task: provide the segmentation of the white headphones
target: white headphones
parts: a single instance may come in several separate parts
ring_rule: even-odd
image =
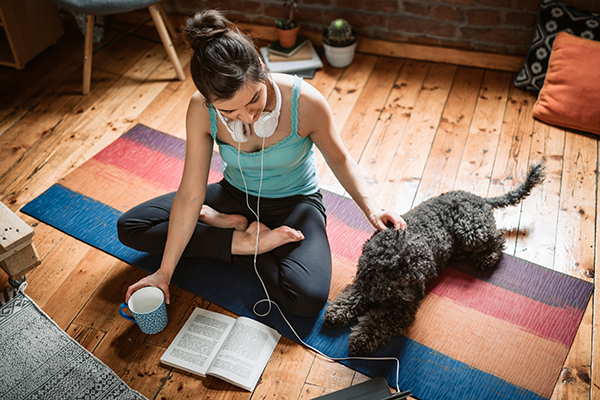
[[[269,79],[275,91],[276,97],[276,106],[274,110],[270,112],[262,112],[260,117],[254,124],[254,130],[257,136],[263,138],[270,137],[275,131],[278,125],[278,121],[280,114],[282,100],[280,90],[276,83],[270,78]],[[231,120],[225,117],[215,108],[217,114],[230,133],[234,141],[240,143],[246,142],[249,138],[250,134],[250,127],[245,123],[239,120]]]

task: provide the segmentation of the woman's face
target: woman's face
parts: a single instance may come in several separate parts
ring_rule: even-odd
[[[260,82],[248,81],[231,99],[225,100],[217,100],[212,103],[215,108],[224,116],[231,120],[239,120],[248,124],[252,124],[257,121],[267,104],[267,88],[265,83]]]

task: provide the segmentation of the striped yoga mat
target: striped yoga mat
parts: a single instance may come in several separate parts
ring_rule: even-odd
[[[372,356],[394,356],[400,360],[399,387],[420,399],[546,399],[550,397],[592,292],[590,283],[506,255],[494,271],[480,272],[461,264],[453,265],[431,284],[415,322],[402,337],[396,338]],[[120,259],[151,272],[158,268],[159,258],[124,247],[117,239],[116,221],[123,211],[145,200],[176,189],[182,173],[185,144],[182,140],[138,124],[109,146],[24,207],[22,211]],[[262,320],[290,339],[298,341],[275,309],[265,319],[254,316],[251,309],[264,295],[257,279],[241,266],[203,258],[182,259],[173,278],[173,283],[232,312]],[[363,243],[374,231],[351,200],[323,191],[328,213],[328,232],[332,249],[334,269],[330,297],[334,298],[352,278]],[[304,341],[331,357],[348,357],[347,345],[349,328],[334,330],[324,328],[322,314],[314,318],[287,317]],[[384,376],[392,386],[396,384],[396,363],[388,361],[351,360],[343,362],[371,376]],[[221,179],[221,159],[216,155],[212,159],[211,182]]]

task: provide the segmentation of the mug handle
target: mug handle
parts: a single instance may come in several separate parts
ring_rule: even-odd
[[[136,323],[135,319],[131,316],[127,314],[123,311],[124,308],[128,308],[128,304],[126,303],[122,303],[120,306],[119,311],[120,315],[124,318],[133,322]]]

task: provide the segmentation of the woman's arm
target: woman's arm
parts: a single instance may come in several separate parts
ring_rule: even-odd
[[[379,230],[385,229],[388,223],[392,223],[395,229],[404,229],[406,224],[402,217],[395,212],[382,210],[375,199],[360,168],[345,147],[337,131],[329,105],[324,97],[311,85],[303,83],[302,89],[299,115],[300,123],[305,125],[310,133],[310,137],[322,153],[327,163],[334,173],[336,177],[357,204],[374,227]],[[303,119],[303,115],[310,115],[311,119]]]
[[[179,260],[192,235],[199,217],[201,209],[205,199],[207,183],[213,148],[213,142],[210,132],[210,125],[208,113],[203,99],[197,93],[191,98],[186,119],[186,148],[184,169],[181,181],[173,202],[170,214],[168,234],[160,268],[154,273],[142,279],[129,287],[126,294],[126,302],[136,290],[146,286],[154,286],[159,288],[164,292],[166,304],[170,303],[169,283]]]

